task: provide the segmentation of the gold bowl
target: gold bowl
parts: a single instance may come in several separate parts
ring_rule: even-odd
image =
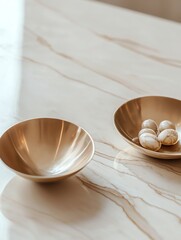
[[[119,107],[115,113],[114,118],[114,122],[117,129],[124,139],[135,148],[142,153],[149,156],[162,159],[172,159],[181,158],[181,102],[180,100],[167,97],[159,96],[145,96],[147,97],[142,97],[130,100]],[[173,146],[162,146],[160,150],[156,152],[154,151],[143,148],[138,142],[133,142],[133,139],[138,136],[138,132],[140,131],[142,122],[147,119],[151,119],[155,120],[157,124],[164,120],[169,120],[176,124],[176,129],[179,135],[179,140],[177,144]]]
[[[70,176],[81,170],[92,159],[94,152],[94,144],[90,134],[82,128],[70,122],[58,119],[48,118],[38,118],[21,122],[8,129],[2,136],[0,140],[0,157],[5,164],[17,174],[28,179],[39,182],[47,182],[56,181]]]

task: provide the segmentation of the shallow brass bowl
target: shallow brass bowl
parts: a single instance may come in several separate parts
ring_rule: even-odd
[[[6,131],[2,136],[0,140],[0,157],[5,164],[16,173],[21,176],[28,179],[39,182],[49,182],[59,180],[70,176],[81,170],[92,159],[94,152],[94,144],[92,139],[88,132],[73,123],[58,119],[46,118],[39,118],[22,122],[15,125]]]
[[[144,154],[153,157],[163,159],[172,159],[181,158],[181,101],[176,99],[166,97],[158,96],[149,96],[145,97],[142,97],[130,100],[119,107],[114,116],[114,121],[117,129],[124,139],[135,148]],[[137,143],[133,142],[133,138],[137,137],[139,132],[141,128],[141,123],[147,119],[151,119],[155,120],[158,124],[164,120],[169,120],[176,124],[176,129],[179,134],[179,141],[176,145],[172,146],[164,146],[162,145],[161,149],[157,152],[150,150],[144,148]]]

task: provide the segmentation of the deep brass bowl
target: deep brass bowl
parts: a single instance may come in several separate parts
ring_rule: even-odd
[[[114,116],[114,121],[117,129],[124,139],[135,148],[142,153],[149,156],[162,159],[172,159],[181,158],[181,101],[177,99],[159,96],[148,96],[146,97],[142,97],[130,100],[119,107]],[[169,120],[175,123],[179,136],[179,141],[176,145],[172,146],[164,146],[162,145],[161,149],[157,152],[150,150],[146,149],[139,145],[139,143],[133,142],[133,138],[137,137],[139,132],[141,128],[141,123],[147,119],[151,119],[155,120],[158,124],[164,120]]]
[[[70,176],[81,170],[92,159],[94,152],[94,144],[92,139],[88,132],[73,123],[58,119],[46,118],[39,118],[22,122],[15,125],[6,131],[2,136],[0,140],[0,157],[5,164],[16,173],[21,176],[28,179],[39,182],[47,182],[56,181]]]

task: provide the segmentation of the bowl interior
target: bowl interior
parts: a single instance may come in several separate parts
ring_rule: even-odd
[[[43,118],[39,119],[34,119],[22,122],[13,126],[2,135],[0,142],[0,148],[1,158],[6,165],[18,172],[29,175],[50,177],[60,175],[68,175],[73,173],[84,167],[89,161],[93,155],[94,149],[93,141],[87,132],[80,127],[72,123],[58,119]]]
[[[148,155],[153,156],[160,158],[169,158],[173,156],[177,157],[181,156],[181,142],[179,141],[175,146],[171,146],[167,147],[163,146],[158,152],[156,152],[142,148],[139,144],[133,143],[132,139],[138,136],[138,132],[140,131],[142,122],[147,119],[151,119],[155,120],[158,124],[164,120],[169,120],[175,123],[177,130],[179,134],[179,139],[181,136],[181,101],[176,99],[166,97],[152,96],[143,97],[131,100],[122,105],[116,112],[114,118],[115,124],[117,129],[124,138],[131,144]]]

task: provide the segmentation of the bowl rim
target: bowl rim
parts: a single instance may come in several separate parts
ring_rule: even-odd
[[[176,98],[169,97],[160,95],[147,95],[149,96],[145,96],[134,98],[133,98],[125,102],[118,107],[114,113],[114,125],[119,134],[123,137],[123,139],[131,145],[133,146],[142,152],[143,152],[148,155],[149,153],[149,156],[158,155],[156,156],[160,158],[164,155],[166,155],[172,157],[181,157],[181,153],[176,153],[172,152],[162,153],[164,152],[155,151],[143,148],[143,147],[138,145],[125,136],[122,132],[119,131],[116,123],[116,114],[118,113],[119,109],[125,105],[134,101],[137,100],[145,98],[160,98],[173,100],[181,103],[181,100],[180,100]]]
[[[63,121],[67,123],[75,125],[77,127],[81,128],[88,136],[90,140],[92,147],[92,151],[90,156],[86,162],[83,166],[75,170],[73,170],[67,173],[60,173],[53,175],[42,175],[44,176],[38,175],[34,175],[23,173],[14,169],[6,164],[2,159],[1,154],[0,155],[0,160],[5,167],[6,167],[18,175],[20,175],[25,178],[31,179],[44,180],[50,180],[61,178],[70,176],[78,172],[84,168],[91,160],[93,157],[95,153],[95,144],[93,139],[89,132],[86,129],[75,123],[61,118],[47,117],[38,117],[36,118],[31,118],[23,120],[11,125],[11,126],[4,131],[0,138],[0,143],[2,138],[10,129],[11,129],[17,126],[18,125],[34,120],[48,119],[52,120],[56,120]]]

